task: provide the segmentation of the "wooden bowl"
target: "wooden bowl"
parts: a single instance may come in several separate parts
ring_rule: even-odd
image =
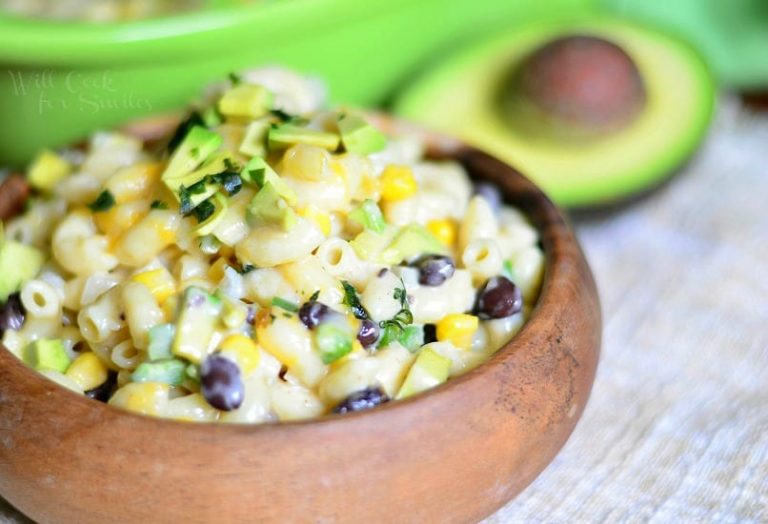
[[[540,232],[547,260],[543,289],[530,319],[519,334],[482,366],[429,392],[404,401],[393,402],[370,411],[309,421],[250,426],[208,425],[149,418],[125,412],[68,391],[26,367],[4,348],[0,347],[0,494],[35,521],[77,524],[159,522],[212,523],[289,522],[474,522],[488,515],[519,493],[546,467],[569,437],[587,402],[598,361],[601,336],[601,315],[594,281],[575,237],[561,214],[537,187],[514,169],[478,151],[450,141],[443,141],[435,154],[454,158],[464,164],[473,178],[499,184],[508,202],[526,211]]]

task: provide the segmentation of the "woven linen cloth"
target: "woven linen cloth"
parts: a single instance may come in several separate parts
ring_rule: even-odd
[[[575,216],[574,222],[598,282],[604,313],[604,344],[597,379],[586,412],[564,450],[526,491],[486,521],[490,524],[526,522],[567,523],[579,522],[768,523],[768,116],[753,115],[728,98],[722,102],[717,122],[701,152],[678,176],[643,199],[613,210]],[[28,522],[0,499],[0,523]]]

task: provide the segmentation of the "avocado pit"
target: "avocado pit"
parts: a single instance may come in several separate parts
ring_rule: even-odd
[[[589,35],[571,35],[552,40],[535,50],[520,62],[503,85],[500,98],[504,114],[512,125],[527,132],[558,139],[593,139],[628,126],[637,118],[646,104],[647,94],[642,76],[634,61],[621,47],[605,39]]]

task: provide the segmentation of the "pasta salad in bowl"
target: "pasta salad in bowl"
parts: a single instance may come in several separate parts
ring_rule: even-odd
[[[211,89],[186,119],[141,121],[119,133],[98,133],[78,147],[40,153],[25,173],[0,178],[0,331],[0,495],[35,521],[85,524],[105,522],[468,522],[482,519],[521,491],[544,469],[569,437],[589,397],[600,348],[600,308],[592,275],[566,219],[538,188],[516,170],[471,147],[382,115],[324,109],[322,91],[290,72],[272,69],[251,72]]]
[[[361,410],[415,395],[475,368],[500,348],[523,326],[537,298],[545,264],[537,233],[520,211],[503,203],[499,190],[491,184],[473,184],[457,161],[426,159],[423,141],[413,136],[387,136],[357,111],[323,109],[309,83],[287,92],[273,92],[256,72],[253,80],[235,77],[209,94],[207,102],[190,114],[163,148],[148,149],[139,139],[116,133],[98,133],[83,148],[41,153],[27,171],[34,195],[23,214],[5,222],[0,261],[6,270],[0,282],[4,307],[3,344],[31,367],[75,392],[142,414],[193,421],[256,423],[302,419]]]

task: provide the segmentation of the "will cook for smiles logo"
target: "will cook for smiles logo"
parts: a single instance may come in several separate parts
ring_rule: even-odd
[[[53,111],[75,111],[94,114],[105,111],[130,110],[152,111],[152,105],[149,100],[121,87],[112,72],[86,73],[75,71],[69,72],[50,70],[32,72],[24,71],[9,71],[12,92],[16,97],[34,98],[37,110],[40,114]]]

